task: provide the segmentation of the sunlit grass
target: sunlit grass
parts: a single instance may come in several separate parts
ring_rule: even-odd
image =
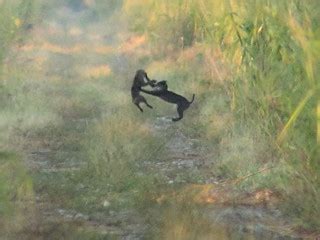
[[[48,42],[44,42],[40,44],[25,44],[18,48],[20,49],[20,50],[28,52],[39,50],[41,50],[53,53],[62,54],[69,54],[67,55],[76,54],[80,54],[89,53],[93,50],[95,53],[104,55],[112,53],[112,52],[116,50],[107,45],[95,44],[92,47],[88,44],[77,44],[70,47],[60,46],[62,45],[55,44]]]
[[[99,46],[94,47],[94,49],[95,53],[102,54],[108,54],[113,53],[111,52],[115,50],[111,47],[106,45],[101,45]]]
[[[135,50],[138,47],[145,43],[146,39],[147,38],[143,35],[141,36],[133,37],[131,38],[127,41],[122,44],[119,49],[120,51],[125,53],[130,51],[131,52]]]
[[[107,65],[102,65],[100,66],[92,67],[86,70],[84,74],[86,76],[89,78],[108,77],[111,73],[111,70],[109,66]]]

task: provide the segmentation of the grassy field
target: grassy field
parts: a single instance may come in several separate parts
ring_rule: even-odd
[[[0,232],[5,239],[231,239],[239,237],[257,239],[276,239],[280,236],[291,237],[315,237],[320,228],[319,147],[320,140],[318,67],[320,54],[319,27],[320,10],[316,0],[310,0],[303,4],[298,1],[218,1],[214,0],[170,1],[139,0],[121,1],[15,1],[0,1]],[[135,70],[145,68],[151,78],[168,80],[169,88],[189,99],[195,92],[196,98],[182,121],[174,124],[167,120],[176,114],[175,108],[157,99],[146,96],[154,109],[141,114],[131,102],[130,89]],[[258,222],[253,228],[252,221]]]

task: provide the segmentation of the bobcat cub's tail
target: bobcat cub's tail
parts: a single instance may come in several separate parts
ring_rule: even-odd
[[[195,94],[193,94],[192,99],[189,103],[189,104],[193,103],[195,96]]]

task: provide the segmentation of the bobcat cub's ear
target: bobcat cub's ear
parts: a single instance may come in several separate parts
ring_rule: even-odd
[[[157,81],[153,79],[154,80],[150,80],[149,83],[151,87],[155,87],[157,83]]]

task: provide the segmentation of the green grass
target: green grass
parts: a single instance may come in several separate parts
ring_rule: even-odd
[[[0,211],[1,215],[0,220],[0,228],[3,236],[10,236],[10,234],[28,227],[34,218],[34,205],[35,201],[34,196],[32,179],[27,170],[21,158],[14,153],[8,152],[0,152],[0,175],[1,173],[0,182]]]
[[[284,195],[287,213],[304,222],[303,227],[318,228],[320,223],[317,219],[319,200],[318,162],[319,132],[317,105],[319,105],[318,88],[319,43],[318,18],[320,10],[316,1],[310,1],[302,5],[299,1],[288,1],[284,2],[274,1],[180,1],[160,2],[151,0],[146,2],[138,1],[126,1],[123,8],[131,22],[132,31],[146,34],[152,44],[156,64],[150,64],[157,69],[154,73],[167,78],[171,89],[179,88],[183,92],[196,92],[197,110],[193,109],[190,117],[196,126],[191,126],[186,119],[182,126],[195,136],[198,132],[204,144],[214,147],[214,143],[219,143],[219,158],[213,169],[216,175],[228,179],[238,178],[254,174],[238,186],[248,190],[266,187],[276,189]],[[294,196],[299,195],[302,190],[307,197],[303,200]],[[271,170],[253,174],[266,167],[273,167]],[[299,179],[300,184],[296,185],[288,179]],[[295,207],[299,201],[300,207],[298,211]],[[176,64],[164,64],[171,61]],[[312,214],[309,209],[315,210]]]

